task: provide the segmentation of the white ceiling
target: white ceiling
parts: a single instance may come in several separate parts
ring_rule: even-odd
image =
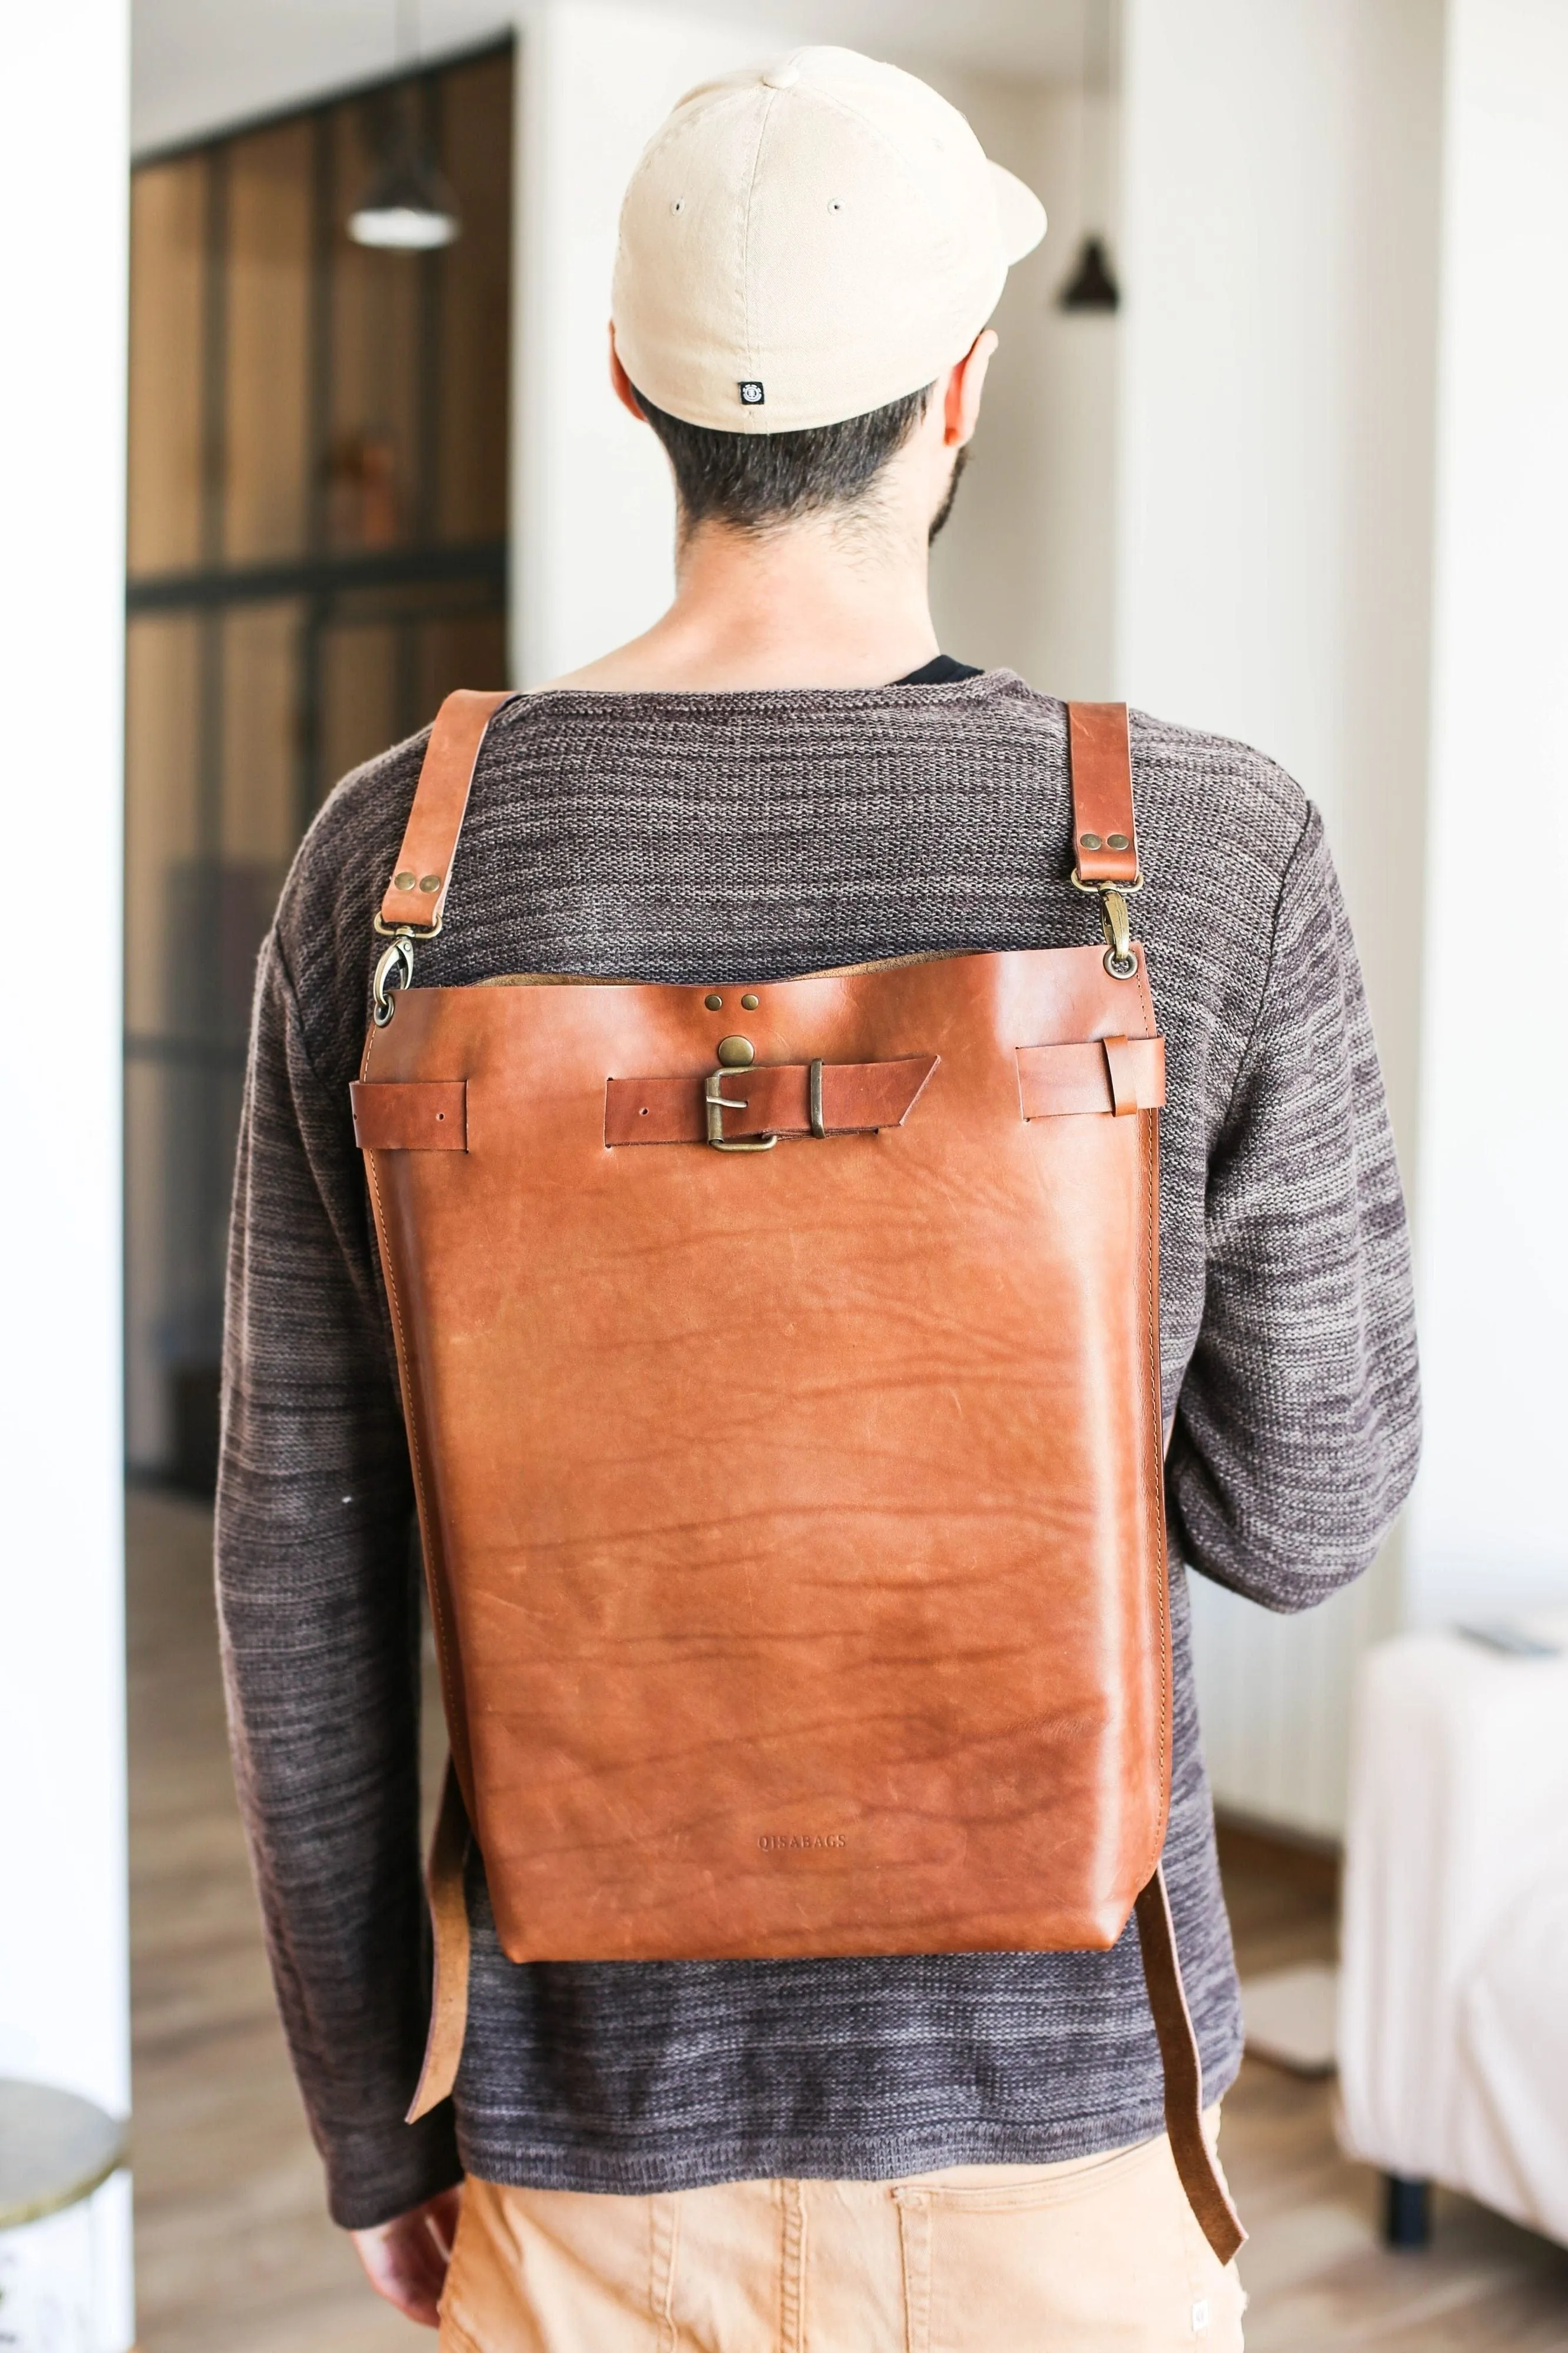
[[[142,153],[388,72],[396,64],[396,0],[132,0],[132,143]],[[924,57],[983,71],[1058,82],[1080,79],[1087,12],[1098,19],[1100,0],[682,0],[683,13],[786,28],[801,39],[836,41],[905,61]],[[421,0],[421,49],[434,55],[472,46],[506,30],[520,12],[506,0]]]

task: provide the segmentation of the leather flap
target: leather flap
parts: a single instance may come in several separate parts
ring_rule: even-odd
[[[870,1063],[824,1063],[820,1070],[820,1127],[826,1135],[861,1134],[902,1126],[941,1058],[931,1054]],[[606,1146],[706,1141],[705,1074],[678,1078],[610,1079],[606,1082],[605,1132]],[[810,1063],[794,1063],[725,1071],[723,1133],[729,1141],[763,1135],[805,1136],[812,1134]]]
[[[1016,1055],[1023,1114],[1026,1120],[1067,1114],[1126,1113],[1161,1108],[1165,1101],[1164,1041],[1161,1037],[1140,1039],[1121,1038],[1020,1048]]]
[[[467,1150],[466,1107],[467,1082],[354,1082],[350,1087],[357,1145],[363,1150]]]

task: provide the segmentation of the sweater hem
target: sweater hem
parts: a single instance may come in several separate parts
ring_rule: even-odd
[[[1105,2154],[1152,2139],[1163,2132],[1163,2100],[1157,2094],[1100,2114],[1028,2121],[1011,2117],[871,2124],[849,2135],[759,2130],[716,2133],[710,2123],[647,2133],[611,2148],[510,2134],[490,2120],[458,2120],[458,2147],[467,2173],[501,2186],[614,2195],[654,2195],[767,2179],[895,2180],[954,2166],[978,2164],[1046,2164]],[[1222,2100],[1236,2080],[1242,2056],[1238,2047],[1204,2072],[1205,2105]]]

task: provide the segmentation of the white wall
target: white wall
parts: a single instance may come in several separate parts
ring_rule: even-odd
[[[1252,742],[1285,763],[1323,808],[1358,934],[1407,1182],[1415,1165],[1429,602],[1431,475],[1442,11],[1429,0],[1127,0],[1124,121],[1124,343],[1119,663],[1122,691],[1143,708]],[[1223,1799],[1310,1831],[1333,1830],[1343,1801],[1344,1709],[1353,1657],[1365,1634],[1397,1613],[1397,1579],[1386,1558],[1368,1589],[1289,1624],[1194,1580],[1200,1686],[1211,1765]]]
[[[651,434],[616,403],[607,380],[607,322],[620,197],[644,144],[673,103],[697,81],[788,46],[762,18],[736,30],[699,16],[658,13],[626,0],[540,0],[520,16],[513,453],[512,670],[519,683],[534,685],[578,666],[649,625],[668,602],[673,584],[673,507],[666,462]]]
[[[1108,137],[1107,101],[1016,76],[1006,79],[914,58],[899,59],[923,72],[968,118],[988,153],[1035,189],[1046,205],[1048,225],[1044,243],[1012,270],[993,322],[1001,339],[987,383],[984,414],[953,516],[933,554],[931,599],[939,636],[947,651],[986,666],[1006,666],[1046,691],[1095,700],[1113,692],[1116,431],[1119,326],[1114,314],[1063,314],[1054,299],[1073,266],[1085,224],[1083,156],[1087,114],[1090,142]],[[1097,212],[1096,228],[1115,227]]]
[[[0,375],[0,704],[5,711],[5,1015],[0,1025],[0,1094],[7,1108],[6,1148],[0,1157],[0,1229],[6,1238],[0,1426],[6,1524],[0,1608],[0,2073],[58,2083],[121,2113],[129,2107],[124,1810],[120,1270],[121,796],[128,17],[123,0],[82,0],[79,7],[13,10],[5,47],[12,104],[0,150],[0,311],[10,328],[8,363]],[[106,2346],[130,2341],[128,2203],[110,2196]]]
[[[1409,1550],[1409,1609],[1417,1621],[1495,1612],[1533,1600],[1568,1600],[1568,1495],[1561,1474],[1568,1401],[1568,1030],[1552,1002],[1568,882],[1568,26],[1564,0],[1449,0],[1437,484],[1437,575],[1420,1196],[1420,1273],[1428,1436]]]

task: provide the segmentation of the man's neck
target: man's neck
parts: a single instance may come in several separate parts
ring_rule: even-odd
[[[679,553],[676,597],[666,614],[645,635],[554,683],[573,689],[613,691],[710,691],[867,686],[889,682],[920,667],[939,650],[929,607],[926,543],[918,533],[891,530],[884,520],[862,523],[813,517],[760,535],[707,524],[688,535]]]

